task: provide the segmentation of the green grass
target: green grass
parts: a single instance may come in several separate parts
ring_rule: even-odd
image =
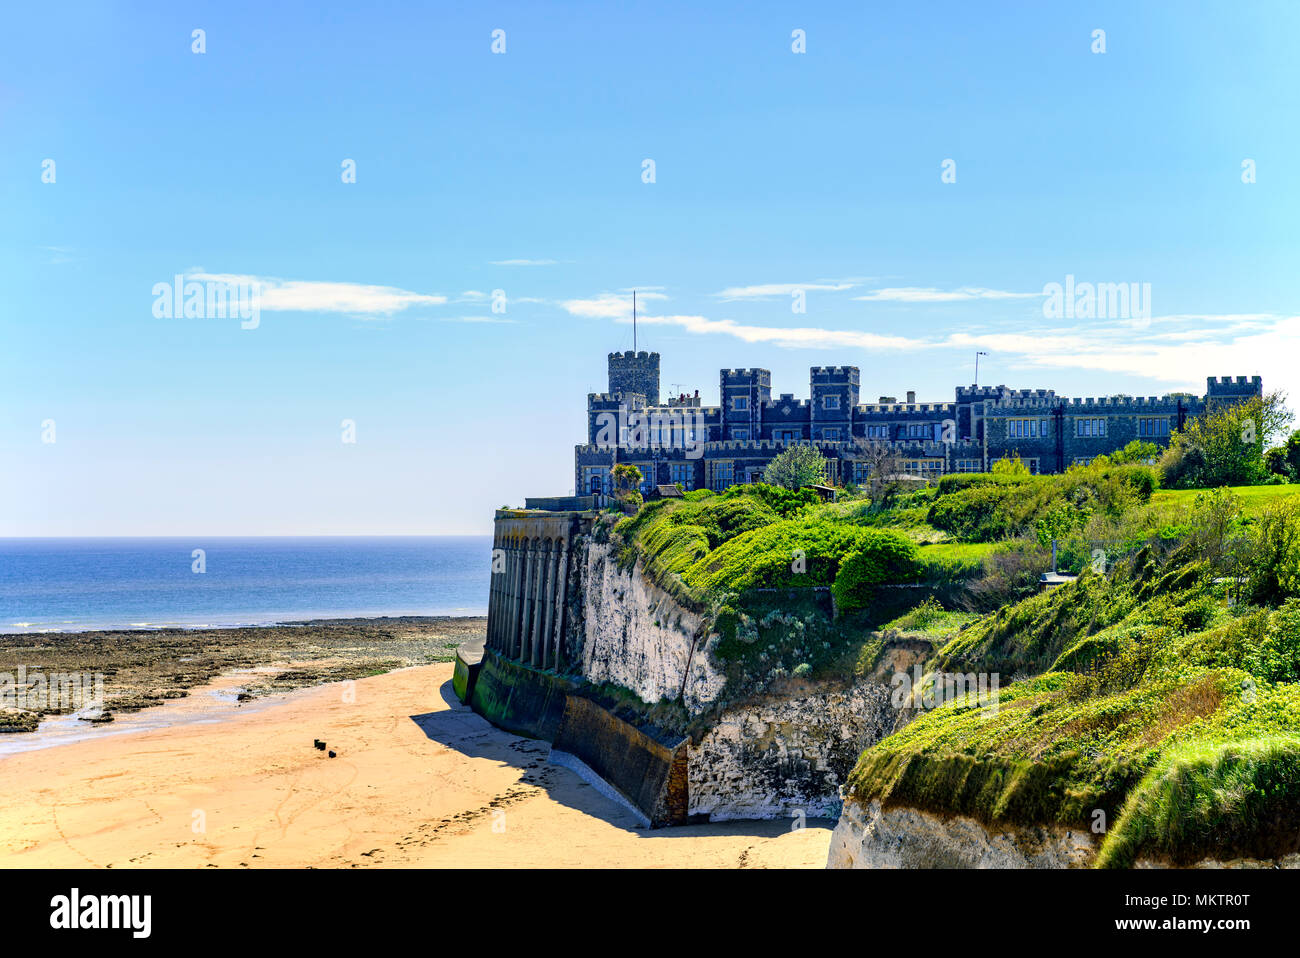
[[[1248,516],[1258,515],[1268,503],[1288,496],[1300,494],[1300,485],[1294,484],[1277,485],[1241,486],[1225,487],[1241,500],[1243,512]],[[1159,490],[1153,494],[1150,501],[1152,506],[1163,511],[1167,509],[1178,510],[1190,508],[1197,495],[1207,491],[1198,489],[1186,490]]]
[[[1161,560],[1139,555],[1109,576],[1087,575],[1078,581],[1011,606],[960,629],[930,664],[946,672],[998,672],[1001,690],[995,711],[968,699],[936,708],[862,754],[848,785],[855,798],[967,816],[992,824],[1048,823],[1088,829],[1099,809],[1112,826],[1101,846],[1098,865],[1127,866],[1143,856],[1185,865],[1205,857],[1273,857],[1293,850],[1300,823],[1300,598],[1273,609],[1227,605],[1221,589],[1202,576],[1199,557],[1185,549]]]

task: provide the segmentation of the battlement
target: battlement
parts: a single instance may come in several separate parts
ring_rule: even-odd
[[[615,406],[621,404],[627,404],[632,407],[643,408],[648,404],[646,398],[642,393],[633,392],[629,393],[618,392],[614,393],[588,393],[588,407],[598,406]]]
[[[814,381],[835,382],[846,382],[859,383],[860,371],[857,366],[830,366],[828,367],[812,367],[809,372]]]
[[[921,413],[929,413],[952,414],[955,409],[955,403],[876,403],[874,404],[861,404],[856,407],[857,411],[862,414],[875,413],[894,413],[898,414]]]
[[[1262,385],[1262,378],[1258,375],[1250,377],[1240,375],[1235,377],[1229,376],[1221,376],[1217,384],[1221,385]],[[1207,387],[1212,388],[1216,385],[1216,380],[1214,376],[1209,376],[1207,379]]]
[[[608,358],[611,362],[617,359],[622,360],[637,360],[646,361],[651,360],[657,363],[660,359],[660,354],[657,352],[639,351],[639,352],[629,350],[622,352],[612,352],[608,354]]]
[[[720,371],[723,381],[735,381],[739,383],[765,382],[770,384],[770,371],[762,368],[741,368],[737,369],[724,369]]]

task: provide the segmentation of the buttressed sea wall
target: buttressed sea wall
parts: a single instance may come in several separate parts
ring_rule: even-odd
[[[593,513],[502,510],[497,513],[486,647],[468,694],[469,704],[500,727],[553,742],[558,750],[575,755],[658,825],[705,817],[711,820],[836,815],[840,789],[862,750],[893,730],[900,716],[889,704],[889,686],[877,678],[835,683],[792,682],[782,693],[720,707],[726,678],[710,654],[717,640],[706,617],[685,607],[634,567],[620,567],[612,544],[595,540]],[[615,714],[600,703],[599,687],[607,684],[634,693],[641,703],[678,702],[699,721],[691,738]]]

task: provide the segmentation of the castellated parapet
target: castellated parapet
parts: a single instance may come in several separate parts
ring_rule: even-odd
[[[609,353],[608,358],[608,393],[637,393],[644,396],[648,405],[657,406],[660,402],[660,353],[643,351],[637,352],[628,351],[620,353]]]
[[[917,401],[909,389],[907,402],[860,403],[861,373],[857,366],[819,366],[810,368],[808,400],[786,393],[771,397],[771,371],[761,368],[724,368],[719,371],[719,405],[660,406],[658,353],[610,353],[610,390],[588,395],[589,434],[575,450],[575,492],[610,492],[609,470],[620,461],[635,464],[643,473],[646,490],[655,485],[680,484],[685,488],[725,488],[731,484],[760,480],[770,460],[794,442],[813,443],[829,460],[829,481],[843,483],[862,481],[870,457],[863,444],[887,443],[904,471],[924,479],[952,471],[986,471],[999,459],[1019,455],[1034,472],[1061,472],[1070,466],[1119,449],[1134,439],[1165,445],[1172,434],[1215,403],[1235,403],[1263,395],[1261,376],[1209,376],[1205,394],[1169,393],[1159,396],[1060,397],[1054,389],[967,385],[955,386],[954,401]],[[647,447],[623,449],[597,445],[598,416],[622,407],[659,422]]]

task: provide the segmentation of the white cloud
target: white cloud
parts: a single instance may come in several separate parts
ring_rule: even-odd
[[[1300,354],[1300,316],[1283,317],[1264,314],[1226,314],[1216,315],[1153,317],[1151,325],[1200,321],[1201,328],[1148,335],[1123,325],[1051,326],[974,333],[962,331],[932,338],[907,337],[862,331],[813,327],[766,327],[695,315],[641,316],[643,324],[675,326],[695,335],[727,335],[748,343],[763,343],[782,348],[853,349],[884,351],[986,350],[1008,363],[1028,368],[1096,370],[1156,380],[1201,391],[1205,375],[1263,375],[1267,388],[1279,387],[1300,398],[1300,372],[1295,369],[1294,357]],[[630,322],[629,316],[616,316],[618,322]]]
[[[935,288],[913,287],[894,287],[873,290],[863,295],[852,298],[857,301],[881,302],[922,303],[937,303],[982,300],[1002,300],[1041,297],[1042,293],[1022,293],[976,287],[963,287],[952,290],[942,290]]]
[[[926,344],[922,341],[861,331],[830,330],[813,327],[769,327],[741,324],[729,319],[716,320],[694,315],[641,316],[638,321],[651,325],[673,325],[695,334],[718,334],[729,335],[750,343],[767,343],[786,348],[817,348],[850,347],[872,349],[906,349],[923,348]],[[620,321],[630,322],[630,318],[620,317]]]
[[[591,298],[566,300],[561,303],[562,307],[572,315],[588,318],[617,319],[625,316],[630,319],[632,311],[632,294],[605,293]],[[639,303],[649,300],[667,300],[665,294],[649,292],[642,294],[638,289],[637,298]]]
[[[558,262],[553,259],[521,259],[509,259],[497,261],[491,261],[491,265],[498,266],[545,266],[554,265]]]
[[[199,272],[186,277],[201,282],[220,282],[232,284],[258,284],[260,288],[259,308],[263,311],[299,311],[332,312],[366,316],[388,316],[413,306],[446,304],[446,296],[417,293],[393,287],[340,282],[291,280],[242,274],[215,274]]]
[[[713,295],[718,298],[729,301],[764,298],[779,296],[790,296],[796,291],[843,291],[853,288],[857,283],[837,281],[833,282],[768,284],[733,287],[729,287]]]
[[[518,321],[500,316],[479,316],[465,315],[467,316],[449,317],[431,317],[433,321],[440,322],[475,324],[518,324]]]

